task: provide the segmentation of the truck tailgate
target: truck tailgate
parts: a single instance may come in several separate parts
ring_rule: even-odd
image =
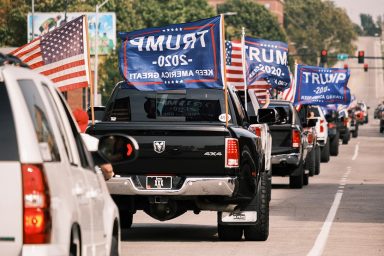
[[[21,252],[23,240],[23,220],[22,186],[21,167],[19,162],[4,161],[0,161],[0,193],[2,197],[0,201],[1,216],[0,221],[0,249],[1,255],[19,255]]]
[[[292,150],[292,130],[291,125],[271,125],[270,128],[272,138],[272,155],[285,153],[288,151]]]
[[[117,133],[130,135],[138,141],[140,150],[139,158],[132,163],[114,166],[114,172],[118,175],[162,174],[177,175],[222,175],[226,173],[224,168],[225,156],[225,137],[229,135],[228,130],[221,124],[216,125],[208,124],[182,124],[158,123],[154,124],[144,123],[132,123],[102,122],[95,125],[96,135],[103,135],[105,130],[109,133]]]

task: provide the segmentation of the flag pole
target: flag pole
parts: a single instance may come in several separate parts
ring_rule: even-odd
[[[246,69],[245,64],[246,66],[245,57],[245,29],[246,28],[242,27],[241,48],[242,52],[242,66],[243,74],[244,86],[245,104],[244,103],[246,112],[247,110],[247,86],[246,73]]]
[[[227,79],[226,66],[224,62],[225,61],[222,61],[223,68],[224,74],[223,81],[224,79],[224,88],[225,106],[226,125],[227,128],[228,126],[228,116],[229,112],[228,107],[228,94]],[[224,18],[224,14],[220,14],[222,22],[221,26],[222,26],[222,48],[222,53],[223,59],[226,58],[225,41],[225,31]]]
[[[86,15],[84,15],[84,20],[85,18],[84,24],[85,22],[86,33],[87,51],[88,72],[89,76],[90,88],[90,101],[91,115],[92,125],[94,125],[95,118],[94,113],[94,105],[93,90],[93,86],[91,77],[90,60],[90,54],[89,39],[88,24],[88,20]]]

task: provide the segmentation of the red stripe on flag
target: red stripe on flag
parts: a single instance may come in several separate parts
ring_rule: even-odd
[[[239,54],[232,54],[232,60],[237,59],[240,61],[241,61],[242,56]]]
[[[40,46],[38,43],[37,45],[25,51],[21,52],[19,54],[15,55],[20,58],[25,55],[39,48]]]
[[[42,56],[42,53],[40,52],[36,52],[38,53],[33,54],[24,60],[24,62],[28,62],[32,60],[41,56]]]
[[[243,74],[242,70],[236,70],[228,69],[227,72],[229,74],[238,74],[242,75]]]
[[[86,75],[86,71],[84,70],[85,71],[80,71],[65,75],[52,79],[53,82],[58,82],[66,80],[77,77],[84,76]]]
[[[239,67],[240,66],[241,68],[242,64],[243,63],[237,62],[232,62],[230,66],[234,66]]]
[[[72,83],[68,85],[59,87],[58,89],[63,92],[64,91],[65,91],[81,88],[88,87],[88,82],[80,82],[78,83]]]
[[[226,79],[230,82],[243,82],[244,81],[243,78],[228,78]]]
[[[48,76],[49,75],[65,70],[73,67],[80,66],[85,64],[85,60],[83,58],[82,60],[78,60],[73,62],[62,65],[58,67],[54,68],[41,72],[41,74]]]
[[[44,62],[42,61],[35,63],[31,65],[29,65],[31,69],[35,69],[44,65]]]

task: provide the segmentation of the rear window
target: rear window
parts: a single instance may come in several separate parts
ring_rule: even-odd
[[[1,143],[0,152],[0,161],[19,161],[19,154],[17,144],[17,140],[14,121],[11,107],[10,102],[6,88],[4,83],[0,82],[0,139]]]
[[[289,105],[275,104],[269,104],[268,109],[274,109],[276,110],[278,114],[282,124],[292,123],[292,113],[291,109]]]
[[[319,110],[317,107],[310,107],[309,110],[311,112],[313,112],[315,118],[316,117],[321,117]]]
[[[138,122],[171,121],[202,122],[219,122],[219,116],[225,112],[224,103],[224,94],[222,90],[203,89],[193,90],[195,89],[168,91],[141,91],[130,89],[120,89],[114,99],[113,103],[109,105],[103,121],[140,121]]]

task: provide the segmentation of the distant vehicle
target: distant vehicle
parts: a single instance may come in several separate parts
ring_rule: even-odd
[[[356,116],[356,108],[351,108],[349,109],[348,110],[348,115],[350,120],[350,131],[352,135],[353,139],[354,138],[358,137],[359,125],[359,123]]]
[[[325,115],[325,118],[328,124],[328,133],[329,147],[329,151],[331,156],[337,156],[339,152],[339,142],[340,136],[339,125],[339,120],[338,111],[325,108],[322,108],[323,111]]]
[[[0,222],[0,251],[2,255],[118,255],[120,245],[120,235],[118,210],[108,192],[103,176],[96,171],[91,155],[86,148],[93,148],[88,138],[83,139],[63,97],[48,78],[28,69],[4,64],[0,69],[0,140],[0,192],[3,196],[0,200],[1,217]],[[117,140],[108,136],[109,144],[103,144],[104,138],[101,139],[98,153],[105,157],[105,152],[111,152],[112,147]],[[97,139],[93,138],[93,145],[97,150]],[[132,143],[127,137],[126,143]],[[116,150],[123,149],[116,146]]]
[[[289,185],[293,188],[302,188],[304,185],[308,185],[309,173],[305,168],[305,161],[309,150],[311,150],[311,146],[308,146],[308,132],[304,131],[303,127],[310,127],[314,126],[313,121],[309,125],[306,121],[302,122],[297,111],[291,102],[282,100],[270,100],[270,103],[267,109],[273,109],[277,111],[278,115],[277,122],[269,125],[272,137],[272,176],[289,176]]]
[[[113,165],[116,176],[107,182],[108,188],[119,208],[122,228],[131,228],[133,215],[138,210],[142,210],[154,219],[165,221],[178,217],[188,211],[200,212],[206,210],[217,211],[218,235],[220,240],[241,240],[244,232],[245,240],[264,240],[268,239],[270,189],[268,173],[265,168],[265,155],[260,137],[250,130],[250,121],[237,96],[232,90],[228,90],[228,126],[226,125],[225,94],[222,89],[199,89],[140,91],[129,86],[123,81],[116,85],[107,105],[103,120],[88,128],[87,133],[98,137],[108,133],[131,134],[140,144],[140,157],[131,164]]]
[[[341,139],[343,144],[348,144],[349,141],[351,136],[350,127],[351,129],[351,120],[347,109],[339,110],[337,122],[339,129],[340,135],[340,139]]]
[[[367,124],[369,120],[368,117],[368,111],[370,108],[363,102],[361,101],[357,103],[357,105],[360,109],[363,114],[362,120],[359,122],[362,124]]]

